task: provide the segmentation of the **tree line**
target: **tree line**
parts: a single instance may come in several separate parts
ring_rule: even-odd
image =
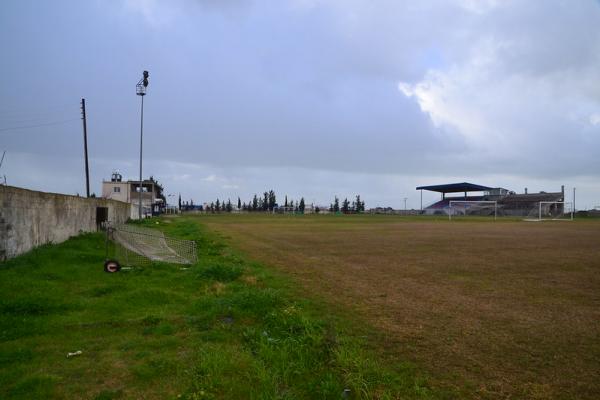
[[[231,212],[235,210],[250,212],[272,212],[283,207],[288,211],[304,213],[306,209],[306,203],[303,196],[298,200],[289,199],[286,194],[283,205],[277,204],[277,197],[274,190],[264,191],[261,197],[256,194],[247,202],[243,202],[239,196],[237,199],[237,203],[233,203],[230,199],[222,200],[218,198],[206,206],[204,211],[216,213],[219,212]],[[361,200],[360,195],[357,195],[351,203],[346,197],[340,204],[339,198],[335,195],[334,202],[330,204],[329,211],[335,213],[342,213],[346,214],[357,213],[361,213],[365,211],[365,202]],[[203,209],[203,207],[194,206],[193,201],[182,203],[180,196],[179,203],[180,209]],[[313,211],[318,214],[321,211],[317,205]]]
[[[346,197],[343,201],[340,208],[339,198],[335,195],[334,202],[330,204],[329,211],[336,213],[340,212],[346,214],[357,213],[361,213],[365,211],[365,202],[361,200],[360,195],[357,195],[355,199],[351,204]]]

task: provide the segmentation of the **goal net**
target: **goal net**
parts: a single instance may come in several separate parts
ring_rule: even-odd
[[[573,220],[573,208],[571,202],[549,201],[540,201],[538,206],[532,209],[525,220],[528,221],[569,221]]]
[[[445,208],[450,220],[463,216],[483,216],[497,218],[498,214],[498,206],[496,201],[460,201],[454,200],[449,202],[449,206]]]
[[[110,245],[110,249],[119,262],[125,265],[141,265],[151,261],[155,261],[179,264],[194,264],[197,260],[196,245],[194,241],[177,239],[166,236],[160,231],[135,225],[127,224],[123,224],[107,228],[107,259]]]

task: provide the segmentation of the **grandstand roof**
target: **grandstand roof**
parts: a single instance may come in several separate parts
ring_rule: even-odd
[[[437,185],[423,186],[417,187],[416,190],[425,190],[443,193],[471,192],[477,192],[491,190],[495,188],[475,184],[471,183],[463,182],[461,183],[457,183]]]

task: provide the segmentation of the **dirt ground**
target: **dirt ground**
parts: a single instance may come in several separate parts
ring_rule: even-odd
[[[389,216],[274,216],[232,215],[202,217],[203,223],[229,237],[234,245],[255,259],[282,270],[300,282],[308,292],[347,309],[382,333],[377,347],[388,356],[411,360],[431,375],[435,385],[454,388],[467,398],[600,398],[600,221],[530,223],[519,221],[439,221]]]

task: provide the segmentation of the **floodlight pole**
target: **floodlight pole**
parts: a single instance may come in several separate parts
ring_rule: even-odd
[[[142,79],[136,84],[136,94],[141,96],[141,109],[140,132],[140,149],[139,172],[139,197],[138,214],[140,221],[142,218],[142,193],[143,189],[142,170],[143,141],[143,119],[144,101],[144,97],[146,93],[146,89],[148,85],[148,71],[144,71]]]
[[[139,219],[142,219],[142,201],[143,183],[142,166],[143,144],[143,110],[144,98],[141,94],[141,112],[140,135],[140,148],[139,171],[139,205],[138,209],[139,213]]]

